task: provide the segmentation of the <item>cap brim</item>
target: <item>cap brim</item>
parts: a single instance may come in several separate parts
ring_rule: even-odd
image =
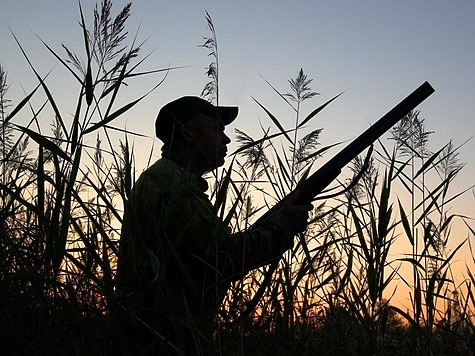
[[[238,107],[224,106],[219,106],[218,109],[218,115],[225,125],[227,125],[233,122],[236,118],[238,114]]]

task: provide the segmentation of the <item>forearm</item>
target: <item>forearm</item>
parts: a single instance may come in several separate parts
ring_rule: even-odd
[[[280,217],[275,217],[255,228],[229,235],[220,241],[220,246],[218,246],[220,266],[225,277],[242,275],[251,270],[269,263],[287,250],[293,247],[294,234],[286,220]]]

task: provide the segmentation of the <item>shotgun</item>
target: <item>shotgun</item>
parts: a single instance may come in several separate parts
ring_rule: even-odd
[[[337,178],[343,168],[352,160],[367,148],[373,145],[374,142],[407,114],[421,103],[435,91],[433,87],[426,81],[370,127],[308,178],[297,185],[295,189],[291,192],[258,219],[254,225],[255,227],[266,220],[279,209],[282,205],[289,197],[298,192],[298,202],[304,204],[311,203],[331,182]],[[266,274],[263,282],[254,296],[248,303],[246,307],[239,316],[230,323],[234,325],[251,313],[261,298],[267,285],[270,281],[272,275],[278,266],[280,256],[272,262]]]
[[[298,191],[299,195],[298,202],[303,204],[310,203],[334,180],[337,178],[343,168],[357,156],[370,146],[381,136],[412,110],[421,103],[435,91],[433,87],[428,82],[424,82],[420,87],[415,90],[374,124],[349,144],[308,178],[298,184],[294,190],[288,194],[280,201],[257,220],[256,225],[264,221],[278,210],[287,199]]]

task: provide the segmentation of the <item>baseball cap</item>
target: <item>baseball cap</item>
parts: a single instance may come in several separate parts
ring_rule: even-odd
[[[226,106],[216,106],[204,99],[194,96],[185,96],[170,102],[161,108],[156,119],[155,126],[155,132],[157,137],[162,141],[166,143],[170,140],[175,121],[185,124],[199,113],[219,117],[225,125],[227,125],[234,121],[238,114],[238,107]]]

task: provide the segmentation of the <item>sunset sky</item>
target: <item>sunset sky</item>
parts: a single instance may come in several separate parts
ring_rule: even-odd
[[[132,3],[132,16],[127,28],[131,36],[137,35],[139,42],[146,40],[141,55],[154,51],[141,70],[181,66],[186,67],[171,72],[163,84],[136,109],[116,125],[151,136],[146,145],[151,143],[153,122],[160,107],[168,101],[182,95],[199,95],[206,82],[205,69],[210,60],[207,49],[198,47],[209,33],[206,26],[205,10],[211,15],[217,31],[220,66],[220,104],[240,106],[240,116],[229,132],[235,127],[258,136],[260,123],[270,126],[266,116],[253,100],[253,96],[291,127],[294,117],[288,107],[265,82],[263,77],[282,93],[289,90],[287,80],[296,75],[301,67],[312,80],[312,89],[322,94],[303,104],[306,113],[342,91],[347,91],[314,121],[315,126],[324,128],[322,139],[324,145],[352,139],[425,81],[429,81],[437,91],[417,108],[425,120],[427,130],[432,131],[430,147],[434,152],[452,138],[456,146],[472,138],[475,131],[475,1],[471,0],[311,1],[181,1],[140,0]],[[64,112],[73,112],[77,91],[71,92],[65,78],[66,73],[36,37],[40,37],[59,53],[64,54],[61,43],[82,54],[82,34],[78,22],[79,17],[78,2],[74,0],[3,0],[0,14],[0,63],[8,74],[10,100],[14,103],[37,84],[10,31],[14,33],[40,73],[44,74],[53,69],[48,82],[60,102],[65,104]],[[473,184],[475,173],[475,142],[473,138],[460,150],[460,159],[466,166],[457,184],[462,189]],[[161,76],[131,82],[125,92],[125,101],[146,93]],[[470,192],[462,199],[465,215],[475,216],[474,195]],[[82,4],[87,23],[92,24],[92,11],[95,1],[83,0]],[[126,2],[114,0],[113,13],[117,13]]]

